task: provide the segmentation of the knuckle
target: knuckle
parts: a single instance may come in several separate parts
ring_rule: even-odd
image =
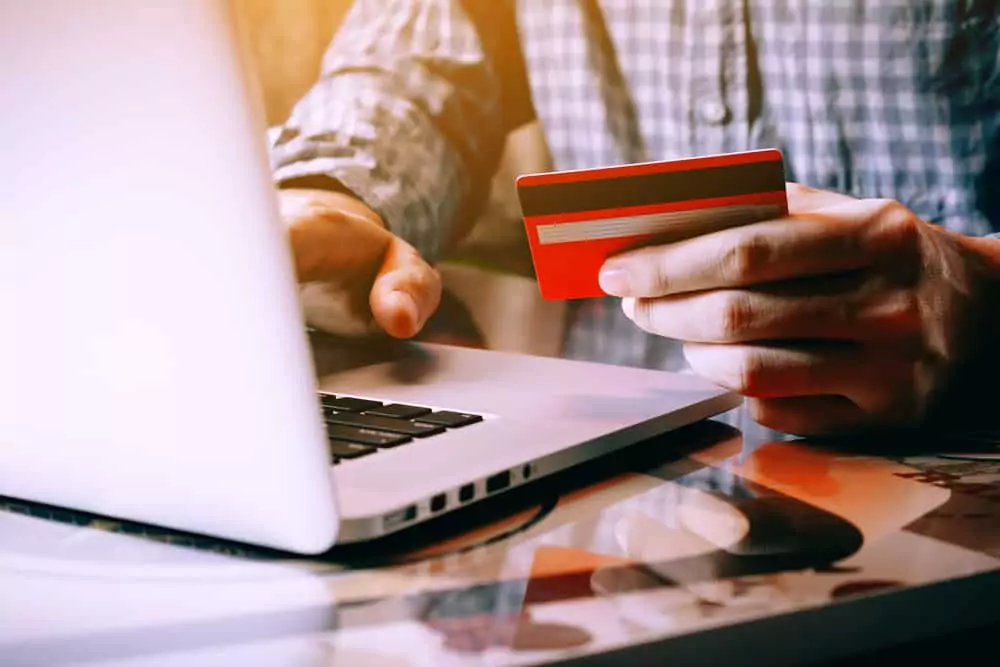
[[[429,306],[434,307],[438,304],[441,298],[443,289],[441,280],[437,272],[428,268],[424,268],[426,269],[414,272],[414,287],[420,298],[420,302]]]
[[[667,294],[670,289],[666,258],[659,252],[649,264],[648,279],[648,284],[644,286],[650,296],[654,296]]]
[[[631,292],[634,296],[647,297],[659,296],[665,293],[667,288],[667,262],[661,248],[657,247],[643,248],[624,255],[621,261],[627,266]]]
[[[719,334],[723,341],[731,341],[740,339],[744,331],[749,328],[753,320],[753,311],[751,299],[745,293],[736,292],[721,294],[719,298],[721,303],[718,309],[719,313],[717,323]]]
[[[751,351],[744,351],[736,356],[731,373],[731,388],[741,394],[752,397],[758,397],[767,393],[767,366],[763,357]]]
[[[416,282],[419,288],[427,292],[433,292],[441,290],[441,278],[439,272],[432,267],[421,260],[417,262],[417,269],[414,273]]]
[[[872,227],[877,237],[880,248],[895,253],[907,251],[915,251],[919,248],[921,230],[918,218],[906,207],[898,202],[890,200],[876,200],[873,218],[875,223]]]
[[[912,330],[919,326],[922,316],[920,302],[914,291],[906,289],[900,289],[889,295],[885,300],[879,314],[880,324],[893,332],[904,332]]]
[[[843,321],[853,324],[859,333],[859,337],[873,342],[891,340],[897,346],[890,352],[894,358],[906,351],[912,339],[919,339],[922,333],[924,320],[924,310],[920,299],[914,290],[903,287],[881,287],[862,297],[854,304],[844,304],[843,317],[850,318]]]
[[[631,319],[636,325],[643,329],[648,330],[652,329],[653,306],[650,300],[639,298],[632,299],[631,312]]]
[[[443,290],[443,279],[439,271],[432,267],[428,267],[428,271],[431,277],[430,280],[433,290],[439,293]]]
[[[722,256],[720,269],[723,277],[728,281],[740,284],[753,280],[770,263],[772,254],[768,242],[762,237],[755,234],[742,234],[733,244],[726,248]]]
[[[671,317],[674,312],[669,301],[656,298],[635,298],[632,315],[633,323],[648,333],[666,337],[678,337],[676,317]]]
[[[748,398],[758,398],[772,394],[775,384],[772,370],[763,353],[757,350],[721,345],[685,343],[683,348],[685,356],[694,372]]]

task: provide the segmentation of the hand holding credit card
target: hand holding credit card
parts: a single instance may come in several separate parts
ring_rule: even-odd
[[[686,159],[520,176],[516,183],[541,296],[552,301],[606,296],[598,282],[599,269],[610,256],[641,246],[675,242],[732,227],[783,217],[788,214],[783,157],[779,150],[770,149]]]

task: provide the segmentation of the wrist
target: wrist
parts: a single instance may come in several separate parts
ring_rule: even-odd
[[[295,191],[305,194],[318,205],[329,207],[335,210],[354,214],[386,228],[386,224],[379,215],[358,196],[339,181],[327,176],[318,175],[299,177],[282,181],[278,186],[281,191]]]

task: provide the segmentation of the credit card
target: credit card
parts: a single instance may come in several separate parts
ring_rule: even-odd
[[[540,292],[545,299],[562,300],[605,296],[598,283],[599,270],[607,258],[624,251],[646,245],[671,243],[728,228],[788,215],[783,156],[779,150],[770,149],[683,159],[580,170],[521,175],[515,180]]]

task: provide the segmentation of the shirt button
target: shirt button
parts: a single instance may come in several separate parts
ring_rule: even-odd
[[[727,108],[722,102],[713,99],[704,101],[699,104],[698,111],[699,115],[703,121],[712,125],[718,125],[723,123],[727,120],[729,113]]]

